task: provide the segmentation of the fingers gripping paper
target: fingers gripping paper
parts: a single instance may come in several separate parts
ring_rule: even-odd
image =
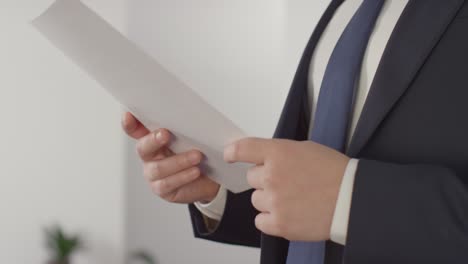
[[[191,89],[161,66],[158,62],[145,53],[78,0],[58,0],[42,15],[31,23],[40,32],[68,57],[92,77],[130,111],[146,126],[152,130],[162,127],[167,128],[173,133],[175,138],[171,148],[176,152],[186,151],[195,148],[200,150],[207,156],[202,166],[203,171],[212,179],[234,192],[240,192],[249,189],[245,176],[248,164],[229,164],[223,161],[223,149],[226,144],[245,136],[244,132],[236,126],[227,118],[207,103]]]

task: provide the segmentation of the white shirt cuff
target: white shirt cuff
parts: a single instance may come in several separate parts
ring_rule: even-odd
[[[355,176],[358,165],[359,160],[355,159],[351,159],[348,164],[345,171],[340,188],[338,197],[335,209],[331,227],[331,232],[330,236],[332,241],[339,244],[344,245],[346,244],[347,235],[352,196],[354,184]]]
[[[227,190],[225,189],[221,186],[216,197],[209,203],[205,204],[199,202],[195,202],[194,204],[197,209],[208,218],[219,221],[221,220],[224,213],[227,197]]]

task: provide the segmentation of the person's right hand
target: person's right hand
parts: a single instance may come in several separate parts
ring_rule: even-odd
[[[137,151],[144,165],[144,174],[150,185],[153,192],[165,200],[176,203],[210,202],[215,198],[219,190],[220,186],[201,173],[198,166],[201,162],[203,158],[203,154],[197,150],[192,150],[184,153],[174,154],[169,147],[171,139],[171,135],[169,131],[165,129],[161,129],[151,132],[145,127],[130,113],[125,113],[123,117],[122,126],[126,133],[131,137],[137,140]]]

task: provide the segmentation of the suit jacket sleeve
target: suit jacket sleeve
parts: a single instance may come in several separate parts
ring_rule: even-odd
[[[391,264],[398,263],[467,263],[468,257],[468,186],[466,179],[451,169],[440,166],[422,165],[401,165],[369,160],[360,160],[356,175],[351,209],[345,260],[346,264],[369,263]]]
[[[216,228],[212,231],[208,230],[203,216],[199,210],[192,204],[189,207],[195,237],[224,243],[254,247],[260,247],[260,239],[261,233],[256,229],[254,220],[257,214],[257,212],[251,204],[251,195],[253,191],[252,190],[238,194],[233,194],[232,192],[228,192],[225,210],[222,218]]]

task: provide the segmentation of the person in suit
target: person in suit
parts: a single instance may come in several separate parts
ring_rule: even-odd
[[[332,0],[318,24],[305,49],[288,96],[273,139],[246,138],[227,146],[224,154],[226,162],[247,162],[253,165],[246,175],[253,190],[238,194],[233,194],[204,176],[198,167],[204,155],[196,150],[175,154],[170,149],[170,132],[164,129],[150,132],[129,113],[125,114],[123,124],[125,131],[138,141],[138,151],[143,161],[147,178],[156,194],[173,203],[188,203],[196,237],[224,243],[256,247],[261,247],[261,263],[265,264],[412,263],[468,263],[468,124],[465,120],[468,106],[468,0]]]

